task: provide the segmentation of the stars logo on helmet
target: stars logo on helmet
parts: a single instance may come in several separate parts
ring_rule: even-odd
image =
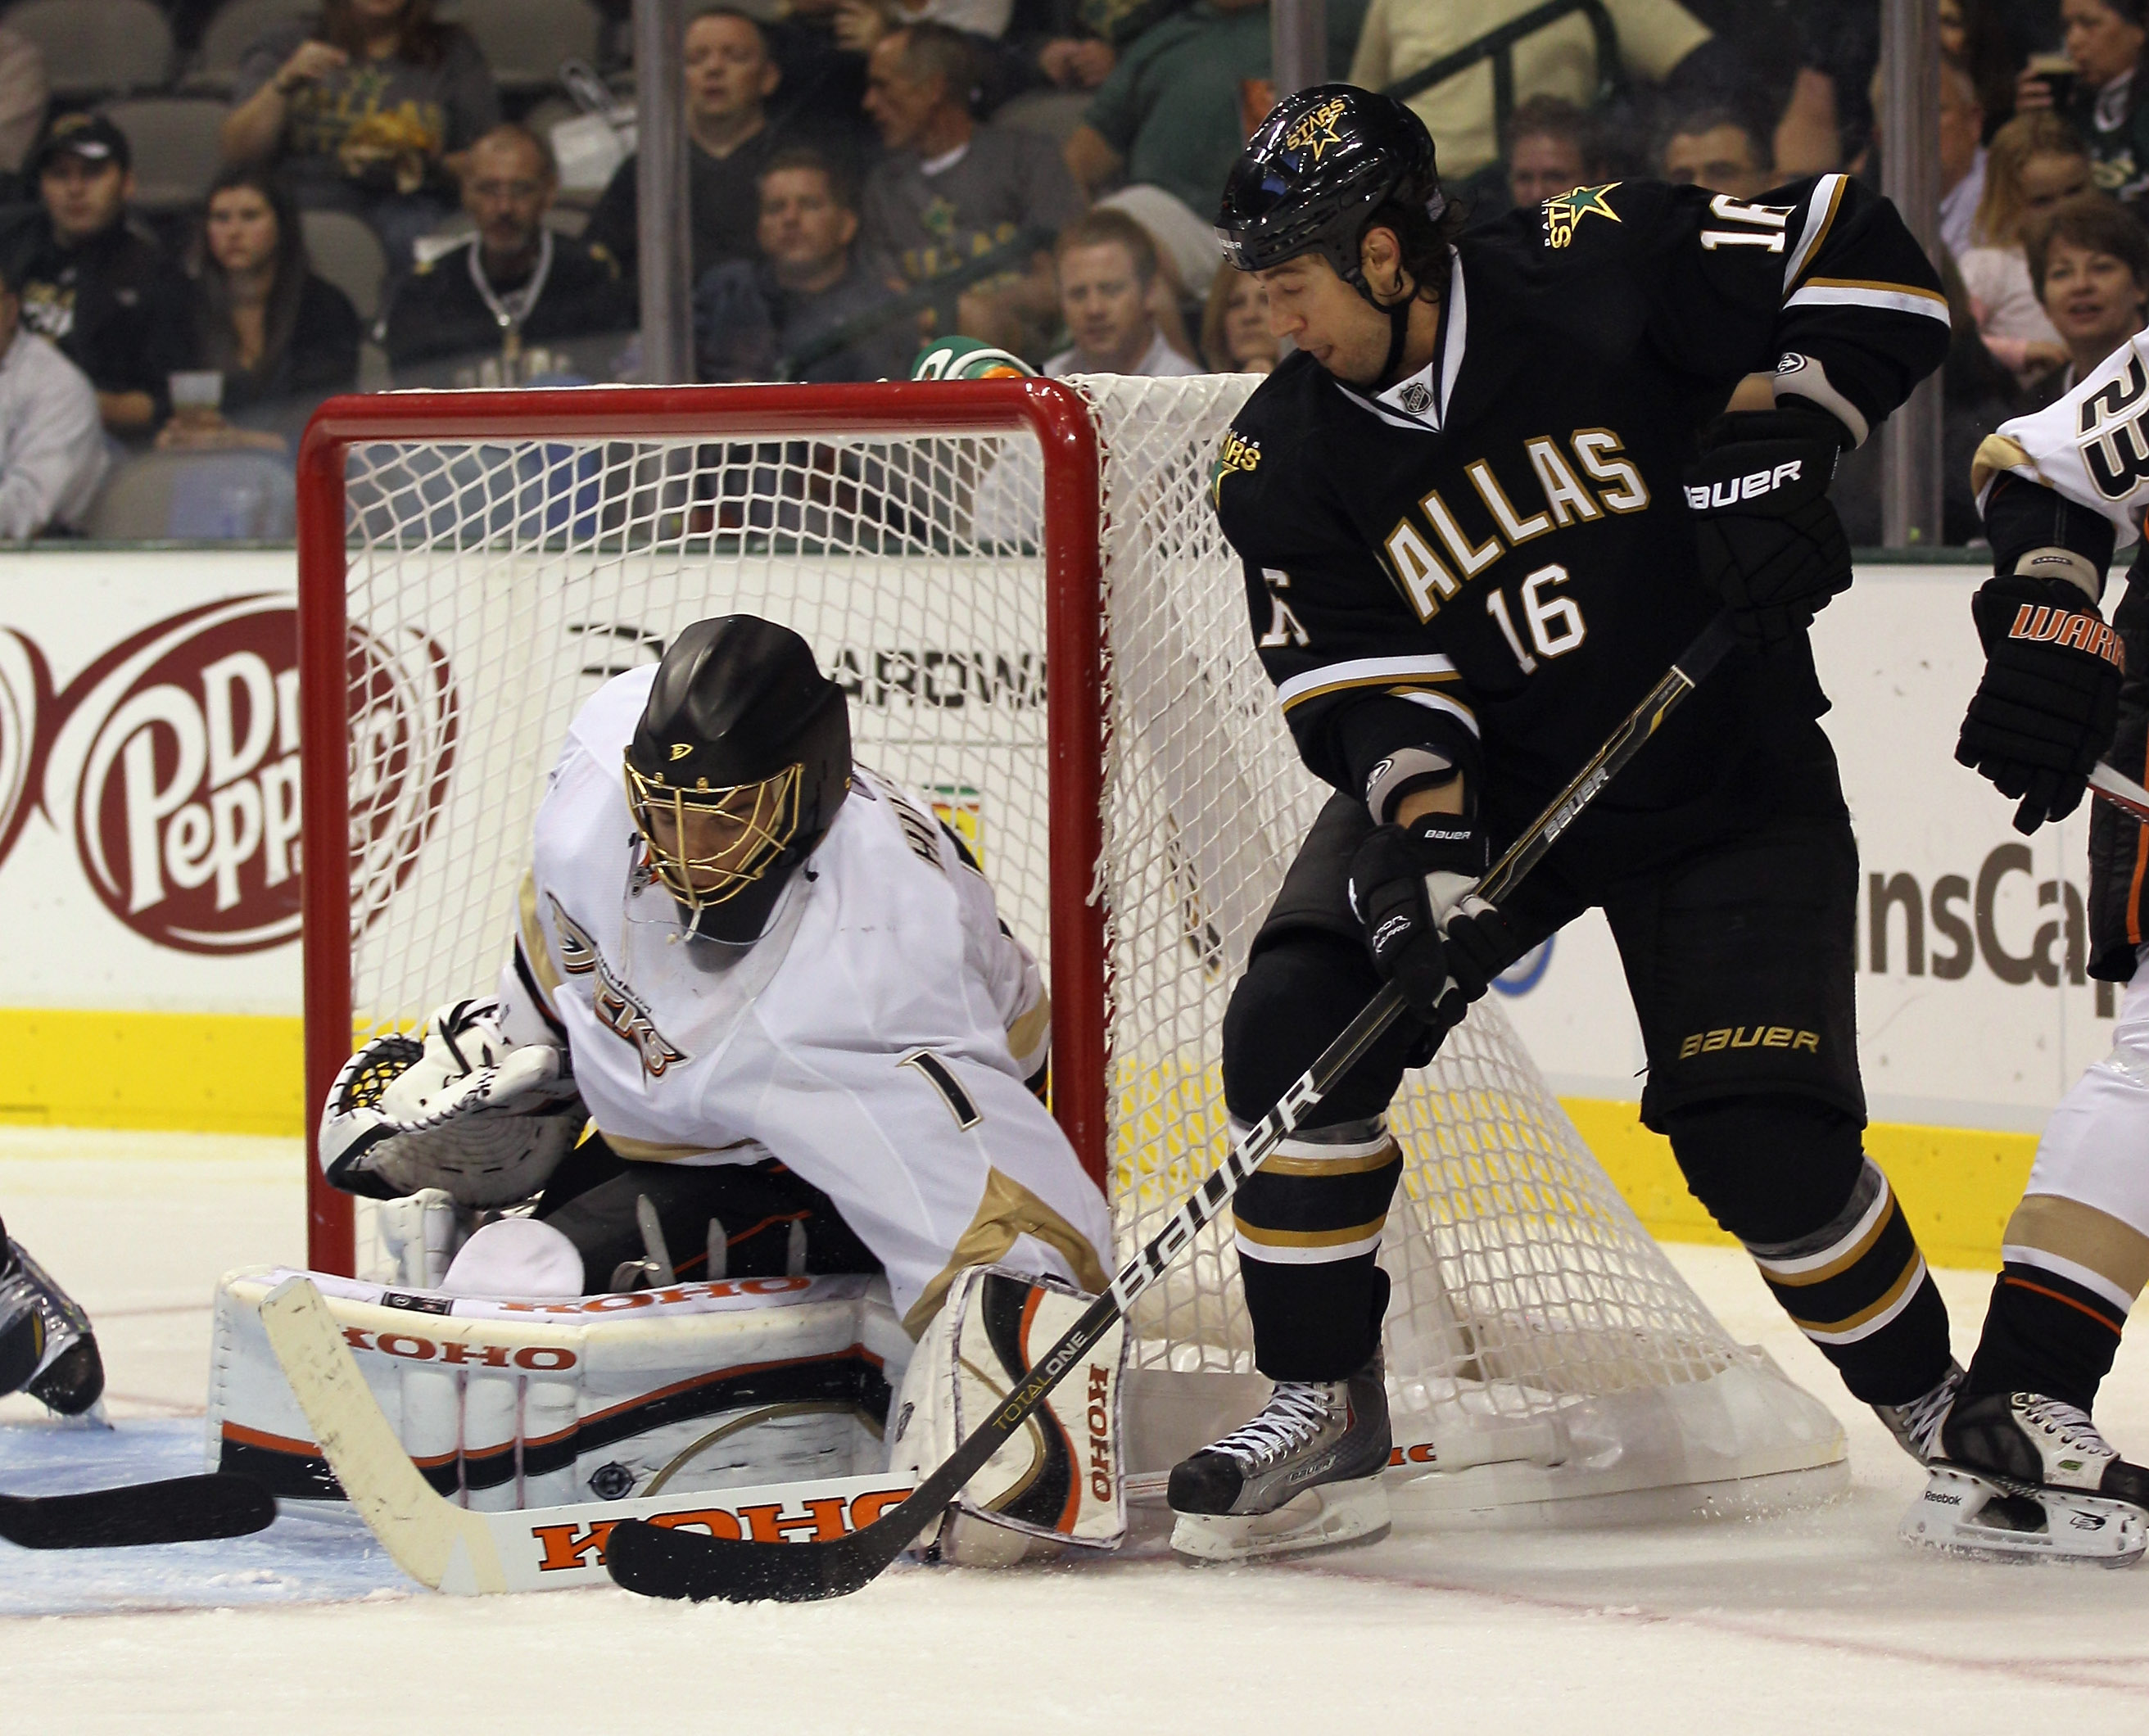
[[[1335,125],[1346,111],[1346,101],[1339,98],[1325,102],[1292,126],[1285,140],[1286,148],[1295,151],[1311,151],[1315,163],[1318,164],[1327,145],[1342,143]]]

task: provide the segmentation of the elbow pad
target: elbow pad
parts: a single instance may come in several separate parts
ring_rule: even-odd
[[[2100,513],[2076,504],[2047,486],[2003,471],[1994,479],[1982,510],[1985,532],[1994,554],[1996,576],[2064,580],[2081,589],[2093,606],[2100,602],[2116,543],[2116,527]]]

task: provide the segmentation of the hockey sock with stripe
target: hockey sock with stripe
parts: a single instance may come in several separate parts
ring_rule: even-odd
[[[1741,1240],[1786,1314],[1838,1369],[1853,1396],[1870,1404],[1903,1405],[1931,1390],[1951,1364],[1945,1308],[1910,1227],[1883,1172],[1863,1153],[1859,1122],[1817,1099],[1769,1095],[1692,1106],[1668,1118],[1668,1131],[1689,1185],[1721,1226]]]
[[[1958,1403],[1996,1392],[2024,1391],[2041,1394],[2090,1411],[2118,1347],[2129,1310],[2080,1282],[2040,1266],[2009,1260],[1995,1283],[1980,1341]]]
[[[1378,1121],[1306,1132],[1287,1141],[1244,1184],[1233,1202],[1237,1251],[1260,1371],[1274,1380],[1321,1381],[1343,1379],[1366,1364],[1378,1346],[1390,1285],[1376,1262],[1380,1238],[1402,1169],[1401,1150]]]

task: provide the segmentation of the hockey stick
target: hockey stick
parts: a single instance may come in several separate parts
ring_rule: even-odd
[[[686,1534],[630,1520],[614,1527],[606,1547],[607,1569],[617,1583],[644,1595],[695,1599],[808,1601],[846,1595],[872,1582],[934,1519],[1077,1363],[1221,1210],[1241,1184],[1357,1062],[1404,1008],[1399,991],[1385,984],[1261,1122],[1248,1131],[1154,1239],[1122,1267],[1110,1286],[997,1410],[903,1502],[862,1529],[823,1543],[770,1544]],[[1478,893],[1494,903],[1512,890],[1735,642],[1728,618],[1719,616],[1705,629],[1591,759],[1479,882]]]
[[[2130,779],[2106,763],[2100,761],[2087,775],[2089,790],[2105,801],[2145,823],[2149,823],[2149,790]]]
[[[277,1517],[274,1500],[259,1485],[242,1476],[218,1472],[98,1490],[40,1497],[0,1495],[0,1537],[23,1548],[48,1550],[144,1546],[234,1537],[260,1531]]]
[[[375,1401],[336,1324],[312,1283],[302,1276],[282,1282],[261,1302],[260,1315],[267,1338],[323,1452],[354,1507],[400,1567],[430,1588],[476,1592],[505,1591],[506,1578],[483,1515],[445,1502],[425,1480]]]

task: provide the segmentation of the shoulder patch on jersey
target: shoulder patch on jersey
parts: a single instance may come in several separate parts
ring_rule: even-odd
[[[595,1015],[605,1028],[637,1050],[644,1074],[652,1079],[661,1077],[671,1066],[690,1059],[658,1031],[646,1004],[613,973],[586,929],[568,915],[555,894],[546,893],[560,938],[563,967],[569,975],[595,974],[598,983],[592,998]]]
[[[1222,483],[1233,471],[1254,472],[1258,467],[1261,454],[1260,440],[1246,440],[1233,428],[1225,434],[1212,472],[1210,491],[1213,505],[1220,505]]]
[[[1564,249],[1572,242],[1576,229],[1588,215],[1599,215],[1616,224],[1622,220],[1610,205],[1608,196],[1622,184],[1614,182],[1594,187],[1578,188],[1542,204],[1545,244],[1554,249]]]

